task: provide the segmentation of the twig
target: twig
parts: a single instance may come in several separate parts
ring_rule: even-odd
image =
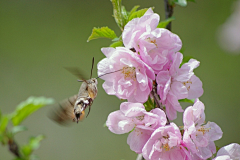
[[[165,12],[165,19],[167,19],[171,17],[172,17],[173,13],[173,7],[175,6],[171,5],[170,4],[168,0],[164,0]],[[171,30],[171,21],[166,27],[166,30],[167,28],[170,32]]]
[[[8,143],[10,152],[12,152],[16,157],[21,158],[19,152],[18,146],[14,140],[10,139],[9,138]]]
[[[156,104],[158,108],[159,108],[165,112],[165,114],[167,113],[166,112],[162,105],[160,101],[160,99],[157,93],[157,84],[154,80],[153,82],[153,88],[151,92],[152,97],[153,97]],[[167,121],[166,125],[169,125],[170,123],[169,119],[168,119],[167,115],[166,115]]]

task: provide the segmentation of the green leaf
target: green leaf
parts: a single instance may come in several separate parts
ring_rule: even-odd
[[[157,28],[166,28],[166,27],[171,21],[175,20],[175,17],[171,17],[167,19],[163,21],[162,21],[158,24]]]
[[[128,12],[127,12],[125,7],[123,5],[121,8],[121,11],[123,19],[123,28],[126,24],[128,19]]]
[[[121,39],[121,37],[117,37],[111,40],[114,42],[122,40]]]
[[[1,117],[0,124],[0,134],[4,132],[5,132],[7,126],[9,121],[9,117],[6,115],[5,115]]]
[[[103,124],[103,127],[107,127],[106,122]]]
[[[15,158],[12,160],[25,160],[27,159],[19,158]]]
[[[195,101],[195,99],[190,99],[184,98],[186,99],[181,99],[177,101],[182,102],[192,103],[192,105]]]
[[[132,19],[142,17],[148,9],[149,8],[144,8],[146,9],[142,9],[134,12],[130,15],[129,16],[128,21],[131,21]]]
[[[11,129],[11,133],[14,135],[20,132],[25,131],[28,129],[24,126],[15,126]]]
[[[28,144],[21,147],[21,149],[24,155],[27,157],[35,150],[39,148],[40,144],[40,143],[45,137],[42,135],[40,135],[36,137],[31,137]]]
[[[136,7],[135,5],[129,13],[129,17],[130,16],[135,12],[136,12],[136,11],[140,6],[138,4]]]
[[[123,46],[123,42],[121,41],[116,41],[118,42],[114,42],[109,46],[114,48],[118,47]]]
[[[2,142],[3,138],[3,136],[0,132],[0,142]]]
[[[152,99],[149,97],[151,96],[149,96],[147,101],[143,104],[146,110],[146,111],[150,111],[155,108],[155,106]]]
[[[187,0],[176,0],[175,3],[176,4],[177,4],[183,7],[187,6]]]
[[[112,2],[113,8],[113,15],[115,19],[116,23],[117,23],[121,30],[123,30],[124,24],[124,20],[121,9],[122,9],[121,0],[109,0]]]
[[[185,51],[185,47],[183,45],[182,48],[178,51],[181,52],[183,55]]]
[[[37,155],[33,154],[31,154],[30,159],[31,160],[38,160],[39,158]]]
[[[188,61],[194,57],[191,56],[184,56],[181,64],[180,63],[180,67],[184,64],[188,62]]]
[[[114,31],[108,28],[109,27],[104,27],[98,28],[94,27],[90,36],[89,37],[87,41],[89,42],[91,40],[99,38],[108,38],[113,40],[113,39],[117,38],[117,37]]]
[[[12,122],[14,125],[15,126],[21,123],[23,120],[34,112],[43,107],[46,105],[53,104],[54,100],[50,98],[40,97],[30,97],[25,101],[20,103],[17,107],[14,113],[12,113],[11,118],[12,118]]]

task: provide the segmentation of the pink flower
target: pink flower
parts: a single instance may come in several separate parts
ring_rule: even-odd
[[[197,60],[191,59],[186,63],[181,66],[181,68],[179,68],[183,58],[183,55],[179,52],[177,52],[173,58],[174,58],[172,63],[170,66],[169,70],[159,72],[156,78],[157,84],[158,84],[157,89],[161,99],[161,103],[166,106],[166,111],[167,115],[171,121],[177,117],[177,112],[175,111],[183,112],[182,108],[178,100],[186,98],[191,99],[200,97],[203,94],[202,83],[199,78],[194,75],[193,69],[194,69],[199,66],[200,61],[199,63]]]
[[[162,160],[160,159],[167,160],[186,160],[190,159],[190,156],[188,152],[181,144],[181,134],[179,129],[174,123],[170,123],[170,125],[167,125],[163,127],[160,127],[154,131],[149,139],[146,143],[142,150],[143,157],[147,160]]]
[[[230,144],[221,148],[217,153],[217,157],[212,160],[239,160],[240,158],[240,145],[236,143],[231,143],[233,144]]]
[[[123,44],[124,42],[125,47],[129,48],[135,48],[136,52],[140,54],[141,59],[147,64],[154,70],[156,74],[163,69],[164,65],[169,62],[168,55],[176,52],[180,50],[182,46],[182,43],[179,37],[168,30],[163,28],[157,28],[160,18],[158,14],[154,13],[150,7],[147,12],[140,18],[136,18],[127,23],[122,34]]]
[[[119,98],[126,99],[131,102],[139,102],[143,103],[147,101],[149,95],[152,88],[152,82],[155,78],[154,71],[145,63],[139,58],[137,54],[126,48],[122,47],[113,48],[109,47],[110,48],[102,48],[102,52],[104,53],[106,57],[98,63],[98,76],[102,75],[106,73],[114,72],[115,73],[108,74],[100,77],[106,81],[103,83],[103,87],[107,93],[111,95],[115,95]]]
[[[144,104],[139,103],[123,102],[120,106],[120,110],[110,113],[107,120],[106,124],[111,132],[115,133],[116,134],[122,134],[127,133],[131,131],[131,132],[128,137],[127,142],[132,150],[136,152],[136,153],[140,153],[142,152],[142,148],[151,135],[153,131],[157,128],[166,124],[166,116],[164,112],[158,108],[153,109],[149,112],[146,111],[143,105]]]
[[[203,103],[197,99],[193,106],[188,107],[185,111],[183,115],[184,128],[184,132],[183,141],[186,147],[191,151],[194,156],[197,156],[202,159],[206,159],[211,157],[216,151],[216,148],[214,142],[215,141],[221,138],[223,133],[221,129],[216,123],[212,122],[208,122],[208,123],[204,125],[205,118],[204,109],[205,108]]]

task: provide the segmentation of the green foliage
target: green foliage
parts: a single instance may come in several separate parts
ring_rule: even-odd
[[[26,159],[20,158],[15,158],[12,160],[24,160]]]
[[[52,104],[54,102],[53,99],[49,98],[39,97],[30,97],[25,101],[23,102],[18,105],[15,111],[11,116],[12,122],[15,126],[21,123],[23,120],[34,112],[43,107],[46,105]]]
[[[172,5],[176,4],[182,6],[183,7],[187,6],[187,2],[189,1],[190,2],[195,2],[195,0],[170,0],[170,4]]]
[[[129,13],[128,17],[129,16],[130,17],[133,13],[137,11],[137,9],[141,6],[138,5],[136,6],[134,6]]]
[[[7,143],[6,134],[6,130],[9,120],[8,116],[4,115],[1,115],[0,118],[0,141],[2,144],[6,144]]]
[[[137,8],[138,10],[139,6],[134,6],[130,12],[127,11],[124,6],[121,5],[121,0],[111,0],[113,7],[113,15],[117,24],[121,30],[122,32],[123,30],[125,25],[130,21],[135,18],[137,18],[143,16],[144,14],[148,9],[149,8],[142,9],[137,11]]]
[[[130,13],[127,12],[125,7],[123,5],[121,8],[121,12],[123,19],[123,28],[126,24],[128,19],[128,14]]]
[[[9,119],[7,115],[3,115],[2,117],[1,115],[0,124],[0,133],[1,135],[4,131],[5,132],[7,126],[9,121]]]
[[[176,0],[175,3],[176,4],[177,4],[184,7],[187,6],[187,0]]]
[[[121,41],[118,41],[114,42],[109,46],[114,48],[118,47],[123,46],[123,42]]]
[[[148,9],[149,8],[145,8],[137,11],[132,12],[129,16],[128,21],[131,21],[132,19],[142,17]],[[135,7],[136,7],[136,6],[135,5]],[[134,8],[133,7],[133,9],[134,9]]]
[[[40,143],[45,137],[42,135],[40,135],[36,137],[32,137],[29,139],[29,143],[21,147],[21,152],[23,153],[24,157],[29,157],[33,151],[39,148],[40,144]]]
[[[116,22],[121,30],[123,30],[125,21],[123,16],[122,13],[122,9],[121,0],[111,0],[113,7],[113,15],[115,19]],[[123,12],[125,12],[124,10]]]
[[[12,135],[14,135],[20,132],[28,130],[27,129],[27,127],[23,126],[14,126],[11,130]]]
[[[25,131],[28,129],[24,126],[19,126],[20,123],[26,118],[34,112],[39,109],[46,105],[51,104],[53,103],[53,99],[49,98],[39,97],[30,97],[25,101],[21,102],[16,108],[14,112],[10,114],[2,115],[1,110],[0,113],[0,142],[4,145],[10,145],[7,147],[11,148],[10,150],[13,154],[18,156],[13,160],[36,160],[37,158],[36,156],[32,154],[33,151],[39,148],[40,144],[40,141],[45,137],[42,135],[38,135],[40,136],[30,138],[29,143],[21,147],[20,150],[17,144],[14,139],[15,134],[19,133],[20,132]],[[7,130],[7,126],[10,119],[14,125],[10,130]]]
[[[143,104],[146,110],[146,111],[150,111],[155,108],[155,103],[154,105],[153,99],[149,98],[151,97],[149,96],[147,101]]]
[[[101,38],[108,38],[113,40],[113,39],[117,38],[117,37],[114,31],[110,29],[107,27],[96,28],[94,27],[90,36],[89,37],[87,41],[89,42],[91,40]]]
[[[171,17],[167,19],[163,21],[162,21],[158,24],[157,28],[166,28],[166,27],[171,21],[175,20],[175,17]]]
[[[188,99],[187,98],[178,100],[180,102],[185,102],[194,104],[195,99]]]
[[[137,8],[138,10],[139,6],[134,6],[129,13],[125,7],[121,5],[121,0],[111,0],[113,7],[113,15],[117,24],[121,30],[122,32],[123,30],[125,25],[130,21],[135,18],[142,17],[148,9],[149,8],[142,9],[137,11]],[[110,47],[115,47],[122,46],[121,36],[119,37],[116,36],[115,32],[107,27],[103,27],[99,28],[94,27],[91,34],[88,39],[87,41],[89,42],[91,40],[101,38],[108,38],[115,42],[110,45]],[[169,23],[172,19],[169,19],[169,22],[165,22],[163,21],[162,25],[165,25],[165,23]]]

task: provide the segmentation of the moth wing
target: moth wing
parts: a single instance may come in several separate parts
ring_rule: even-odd
[[[68,122],[73,121],[74,123],[75,119],[74,110],[74,105],[77,99],[77,95],[75,95],[71,97],[62,101],[59,105],[60,107],[52,111],[51,115],[48,117],[59,124],[63,125],[67,123]]]
[[[66,71],[67,70],[74,75],[79,78],[79,79],[84,81],[87,80],[87,76],[85,75],[83,71],[82,72],[79,68],[73,67],[65,67]]]

